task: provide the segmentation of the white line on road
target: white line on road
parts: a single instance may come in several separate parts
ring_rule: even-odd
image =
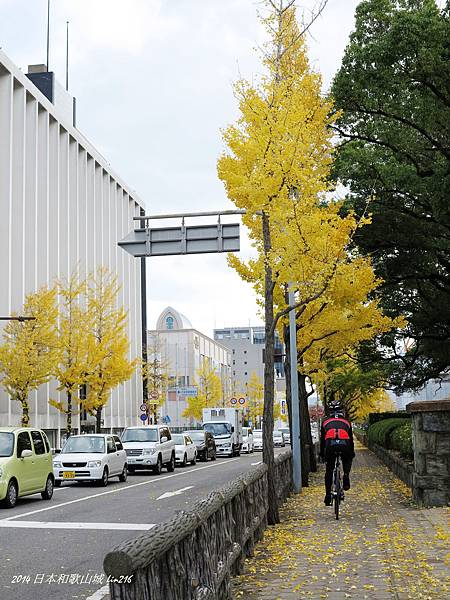
[[[179,495],[183,493],[188,490],[193,488],[193,486],[188,486],[172,492],[167,492],[158,497],[157,500],[163,499]]]
[[[20,528],[65,529],[80,529],[103,530],[148,530],[154,527],[156,524],[136,523],[105,523],[83,522],[50,522],[28,521],[0,521],[0,528]]]
[[[224,463],[220,462],[216,462],[213,464],[188,470],[178,473],[161,477],[153,478],[147,481],[120,487],[115,489],[68,501],[24,513],[20,513],[16,515],[0,520],[0,523],[17,519],[47,511],[56,509],[73,504],[85,501],[90,499],[112,494],[119,493],[139,486],[148,485],[161,481],[169,480],[169,479],[194,473],[206,469],[222,466]],[[233,458],[226,461],[230,463],[241,458]]]
[[[109,595],[109,585],[106,585],[101,588],[97,590],[94,594],[86,598],[86,600],[103,600],[108,593]]]
[[[262,463],[262,461],[258,461],[260,462],[251,463],[251,466],[256,466]]]

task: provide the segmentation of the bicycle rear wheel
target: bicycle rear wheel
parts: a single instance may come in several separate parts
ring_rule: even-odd
[[[334,499],[334,507],[335,517],[337,521],[339,518],[339,510],[341,499],[342,490],[341,486],[340,467],[337,463],[334,473],[334,488],[335,492]]]

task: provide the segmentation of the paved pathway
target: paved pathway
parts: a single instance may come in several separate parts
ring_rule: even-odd
[[[418,509],[412,504],[408,488],[367,449],[359,445],[351,476],[352,488],[346,495],[339,521],[335,520],[333,510],[323,504],[323,470],[313,475],[310,487],[288,501],[282,511],[282,524],[268,530],[253,559],[246,561],[246,573],[235,580],[234,593],[236,599],[255,600],[298,600],[302,599],[357,600],[443,600],[450,598],[449,577],[450,572],[449,521],[450,513],[448,508]]]

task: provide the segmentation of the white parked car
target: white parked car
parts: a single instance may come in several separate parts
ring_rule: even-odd
[[[262,451],[263,449],[263,443],[262,430],[253,430],[253,446],[255,451]]]
[[[195,443],[192,440],[189,435],[182,433],[176,434],[172,434],[172,438],[175,443],[175,455],[176,463],[184,467],[185,467],[189,461],[192,465],[196,465],[197,455],[197,451]]]
[[[163,425],[146,425],[125,428],[121,438],[127,457],[128,472],[133,472],[138,469],[152,469],[155,473],[160,474],[164,465],[169,472],[173,472],[175,468],[175,443],[172,438],[169,428]]]
[[[291,444],[291,439],[289,427],[284,427],[279,429],[283,434],[284,435],[285,443],[290,444]]]
[[[253,453],[254,449],[253,431],[252,428],[248,427],[243,427],[242,431],[243,435],[242,452]]]
[[[109,477],[118,476],[120,481],[125,482],[127,478],[127,458],[126,453],[118,436],[102,434],[87,434],[82,435],[72,435],[66,441],[60,453],[53,458],[53,471],[55,479],[55,486],[59,487],[63,481],[94,481],[103,486],[107,486]]]
[[[273,433],[273,438],[274,446],[277,447],[285,447],[285,440],[283,432],[279,431],[280,430],[275,430]]]

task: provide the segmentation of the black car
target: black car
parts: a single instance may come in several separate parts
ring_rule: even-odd
[[[198,460],[206,462],[209,458],[212,460],[216,460],[216,448],[215,441],[211,433],[201,430],[191,430],[185,432],[193,441],[197,448],[197,454]]]

